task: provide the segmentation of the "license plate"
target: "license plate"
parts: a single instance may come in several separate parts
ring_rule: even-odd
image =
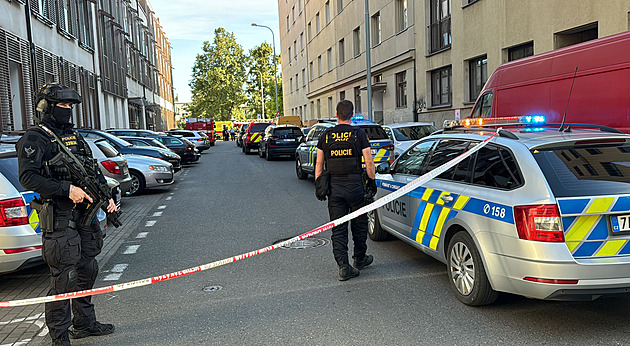
[[[378,149],[371,149],[371,153],[372,155],[376,155],[378,153]]]
[[[618,216],[613,216],[611,217],[612,229],[613,234],[618,234],[624,232],[630,232],[630,215],[620,215]]]

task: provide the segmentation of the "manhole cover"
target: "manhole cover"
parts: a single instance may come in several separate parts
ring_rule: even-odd
[[[211,292],[218,291],[222,289],[222,287],[217,285],[212,285],[214,286],[207,286],[203,288],[203,291],[206,292]]]
[[[300,240],[292,243],[285,246],[282,246],[282,248],[289,249],[305,249],[314,248],[327,245],[330,241],[326,239],[316,238],[308,238],[306,239]]]

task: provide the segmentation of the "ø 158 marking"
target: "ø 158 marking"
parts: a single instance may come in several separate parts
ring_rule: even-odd
[[[506,209],[502,207],[494,206],[491,207],[489,204],[485,204],[483,208],[483,212],[487,215],[490,214],[490,215],[495,217],[504,218],[506,213]]]

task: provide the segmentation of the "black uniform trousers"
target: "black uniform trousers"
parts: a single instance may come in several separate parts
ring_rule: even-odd
[[[42,252],[43,258],[50,268],[51,278],[49,295],[92,289],[98,273],[98,265],[95,258],[101,251],[103,243],[103,235],[99,225],[95,223],[88,227],[79,225],[84,210],[73,210],[65,213],[55,212],[55,231],[44,233]],[[45,316],[50,335],[54,339],[58,338],[70,328],[71,324],[78,329],[86,328],[92,325],[96,320],[94,305],[91,301],[91,296],[73,299],[45,303]],[[75,225],[69,224],[69,220],[74,221]],[[71,309],[74,316],[71,321]]]
[[[328,208],[331,221],[344,216],[364,206],[364,190],[361,178],[361,174],[350,174],[341,176],[335,175],[331,175],[330,180],[330,193],[328,197]],[[367,248],[366,242],[367,240],[368,224],[367,215],[364,214],[350,221],[354,248],[353,258],[364,258]],[[333,249],[333,255],[338,264],[348,264],[348,221],[333,228],[331,238]]]

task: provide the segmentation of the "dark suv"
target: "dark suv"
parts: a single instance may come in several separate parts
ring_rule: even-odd
[[[266,157],[267,160],[272,160],[274,157],[282,155],[288,155],[293,158],[295,156],[295,152],[300,143],[303,133],[299,127],[292,125],[278,125],[274,124],[267,127],[259,144],[259,155],[261,158]]]

